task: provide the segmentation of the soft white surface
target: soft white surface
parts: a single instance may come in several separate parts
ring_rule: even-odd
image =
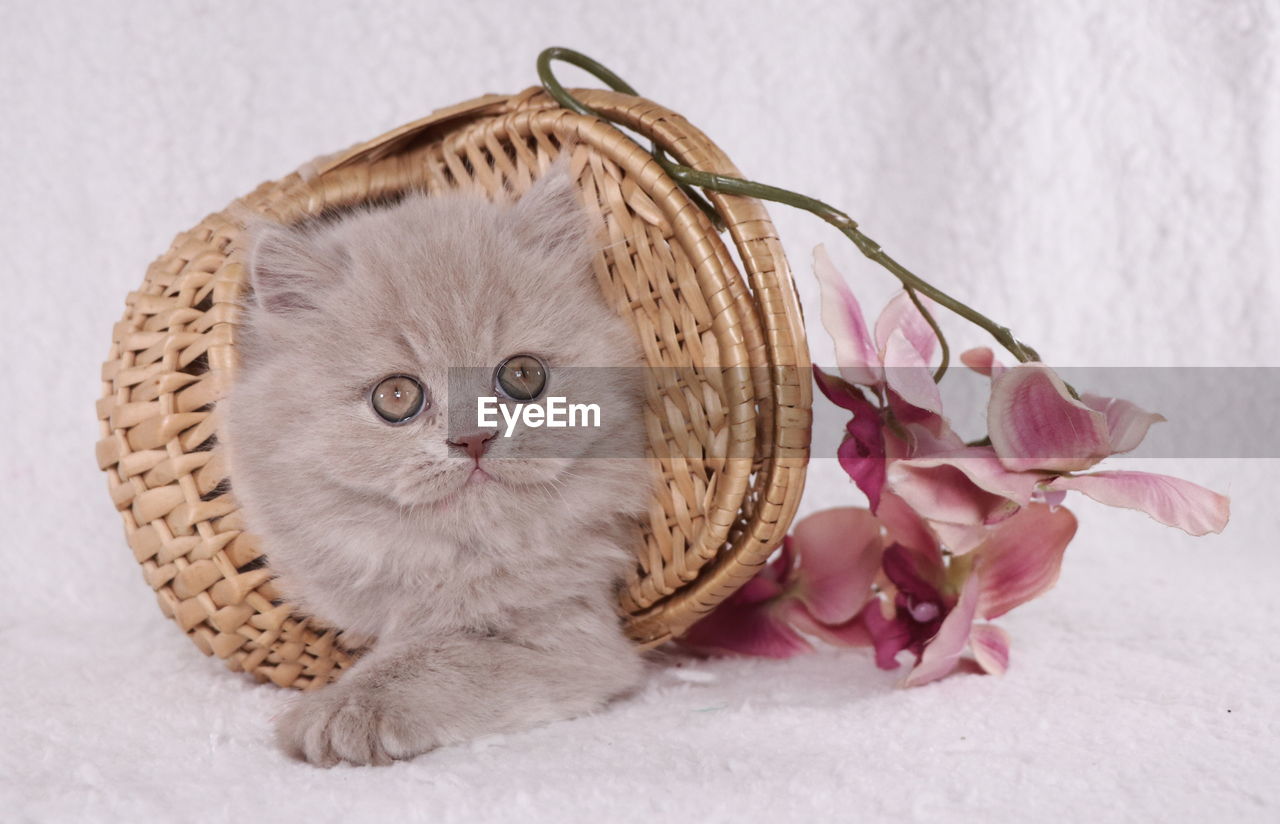
[[[408,820],[413,821],[1280,820],[1276,534],[1274,461],[1151,462],[1234,495],[1234,520],[1224,536],[1193,541],[1138,516],[1077,502],[1083,525],[1056,591],[1002,620],[1014,637],[1013,668],[1004,679],[965,676],[903,692],[860,651],[779,662],[727,661],[658,667],[642,693],[595,717],[436,753],[389,769],[321,771],[286,761],[269,746],[269,720],[286,695],[226,673],[160,616],[129,552],[92,457],[97,371],[124,297],[175,233],[267,178],[459,99],[532,85],[534,54],[549,43],[583,48],[708,131],[747,173],[843,204],[898,257],[1015,328],[1058,365],[1276,365],[1280,204],[1276,8],[1256,3],[706,3],[521,3],[5,3],[0,40],[0,169],[8,217],[0,223],[3,572],[0,606],[0,818],[7,820]],[[774,210],[814,318],[808,251],[824,240],[874,308],[892,285],[811,217]],[[830,460],[814,462],[807,509],[854,500],[848,484]],[[815,357],[829,360],[830,347],[816,334]]]

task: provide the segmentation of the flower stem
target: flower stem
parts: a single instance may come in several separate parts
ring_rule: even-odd
[[[948,368],[950,357],[950,347],[936,320],[920,299],[915,290],[909,287],[904,287],[904,290],[917,309],[933,331],[940,346],[940,363],[933,376],[935,383],[940,383]]]
[[[938,381],[947,369],[949,349],[938,325],[915,293],[922,294],[986,331],[1020,362],[1039,361],[1039,355],[1029,346],[1018,341],[1008,329],[922,279],[888,255],[877,242],[865,235],[848,214],[815,198],[767,184],[699,170],[672,161],[655,145],[649,150],[660,165],[702,209],[712,217],[717,229],[723,230],[724,223],[711,205],[694,191],[694,187],[780,203],[810,212],[837,229],[855,244],[862,254],[882,266],[899,280],[938,337],[943,355],[942,363],[934,377]],[[638,92],[607,67],[579,52],[561,47],[551,47],[540,53],[537,60],[538,75],[547,93],[562,106],[585,116],[593,116],[617,125],[616,121],[588,108],[570,94],[555,77],[551,67],[552,60],[560,60],[582,68],[616,91],[639,97]]]

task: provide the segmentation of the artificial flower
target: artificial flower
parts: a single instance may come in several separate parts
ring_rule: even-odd
[[[1033,502],[988,531],[985,542],[967,556],[950,558],[937,551],[918,552],[896,543],[884,551],[883,568],[889,583],[885,601],[868,604],[861,615],[876,652],[877,665],[887,670],[899,666],[896,657],[903,649],[916,655],[916,662],[903,683],[909,687],[942,678],[960,666],[967,646],[981,671],[1002,674],[1008,666],[1010,639],[1002,629],[986,622],[993,620],[1050,589],[1057,580],[1064,551],[1076,531],[1076,520],[1068,510]]]
[[[890,301],[870,331],[857,301],[820,246],[813,261],[822,292],[822,322],[835,341],[838,375],[814,369],[817,386],[833,403],[852,413],[836,458],[868,499],[872,511],[844,508],[817,513],[799,522],[774,561],[687,633],[684,643],[705,650],[782,657],[812,650],[811,637],[842,645],[872,645],[878,666],[894,669],[903,650],[917,659],[903,683],[916,686],[946,676],[967,662],[987,673],[1004,673],[1009,661],[1010,636],[990,621],[1048,590],[1057,579],[1064,551],[1076,530],[1076,518],[1061,505],[1068,491],[1077,491],[1105,504],[1145,510],[1155,519],[1197,535],[1222,529],[1229,515],[1227,498],[1181,479],[1141,472],[1103,471],[1080,474],[1107,457],[1135,449],[1160,417],[1124,400],[1074,393],[1049,366],[1035,362],[1006,367],[986,348],[970,349],[959,357],[966,366],[992,379],[987,412],[988,439],[967,445],[943,415],[941,397],[929,366],[939,340],[912,295],[904,292]]]
[[[874,338],[869,332],[859,304],[823,247],[819,245],[814,252],[814,270],[820,285],[822,323],[833,339],[840,376],[848,383],[874,388],[885,387],[910,406],[936,414],[941,414],[941,396],[928,366],[937,344],[936,334],[906,293],[900,293],[887,304],[876,322]]]
[[[709,652],[727,652],[783,659],[813,648],[800,631],[834,643],[847,645],[865,640],[865,632],[856,619],[872,593],[872,584],[880,567],[884,543],[879,522],[866,510],[847,507],[819,511],[799,521],[791,534],[785,538],[779,555],[726,601],[692,627],[681,639],[686,646]]]
[[[1229,518],[1229,500],[1222,495],[1185,480],[1161,474],[1131,471],[1105,471],[1076,475],[1106,457],[1136,449],[1154,423],[1166,420],[1163,416],[1145,411],[1129,401],[1086,394],[1076,401],[1063,381],[1046,365],[1029,362],[994,373],[987,416],[992,448],[1003,467],[1012,471],[1037,473],[1042,476],[1037,488],[1048,494],[1078,491],[1103,504],[1140,510],[1163,524],[1179,528],[1193,535],[1221,532]],[[994,358],[979,354],[972,359],[994,363]]]

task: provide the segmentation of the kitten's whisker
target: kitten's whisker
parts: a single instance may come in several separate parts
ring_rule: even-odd
[[[624,238],[613,243],[607,244],[599,247],[597,251],[602,252],[612,249],[619,246],[626,246],[631,242],[628,238]]]

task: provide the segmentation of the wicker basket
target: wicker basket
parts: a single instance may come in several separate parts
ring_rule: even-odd
[[[149,267],[142,287],[129,295],[104,368],[97,456],[132,547],[163,612],[175,620],[202,651],[226,659],[230,667],[283,686],[316,689],[349,665],[355,644],[280,600],[260,542],[245,530],[219,443],[218,401],[227,391],[235,366],[237,306],[245,280],[238,238],[247,210],[290,221],[390,197],[410,186],[434,191],[463,186],[523,192],[557,154],[568,152],[587,207],[600,213],[609,236],[594,265],[600,285],[617,310],[633,322],[650,366],[673,367],[651,371],[646,427],[665,480],[652,503],[633,574],[619,595],[632,638],[653,646],[677,635],[752,576],[786,532],[800,499],[809,445],[811,383],[800,312],[781,247],[762,204],[750,198],[710,195],[731,234],[745,277],[710,222],[640,146],[605,122],[560,108],[536,87],[512,96],[489,95],[436,113],[267,184],[177,237],[169,250]],[[656,142],[677,160],[696,169],[737,174],[725,155],[685,119],[643,98],[605,91],[578,90],[582,102]]]

